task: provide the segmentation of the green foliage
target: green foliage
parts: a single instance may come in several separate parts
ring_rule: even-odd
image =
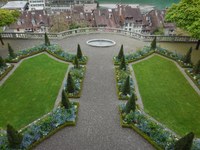
[[[160,28],[155,29],[153,33],[155,35],[164,35],[164,28],[162,27],[158,27]]]
[[[67,83],[66,92],[70,93],[74,93],[75,91],[75,87],[73,79],[70,73],[68,74]]]
[[[76,29],[82,27],[80,25],[74,22],[70,24],[69,25],[69,30]]]
[[[8,42],[8,50],[10,58],[12,58],[12,59],[16,57],[16,54],[15,54],[13,49],[12,48]]]
[[[83,56],[82,53],[81,49],[79,44],[78,43],[77,50],[77,57],[78,59],[82,59]]]
[[[190,150],[191,149],[194,137],[194,133],[192,132],[190,132],[190,133],[186,135],[177,141],[175,144],[174,150]]]
[[[20,12],[16,10],[10,10],[4,9],[0,9],[0,21],[1,19],[0,23],[0,27],[4,26],[9,25],[15,22],[20,15]]]
[[[134,93],[133,93],[130,98],[126,104],[125,111],[127,114],[130,113],[131,109],[134,113],[136,108],[136,104],[135,100],[136,102],[136,97]]]
[[[45,33],[45,44],[46,46],[50,46],[50,42],[46,32]]]
[[[130,77],[129,75],[126,79],[126,80],[123,86],[122,92],[124,95],[128,95],[129,94],[130,96]]]
[[[79,68],[80,66],[79,67],[79,62],[77,58],[77,55],[74,59],[74,68]]]
[[[192,46],[188,51],[183,59],[184,63],[191,64],[192,63],[191,60]]]
[[[151,43],[151,49],[154,49],[155,51],[156,47],[156,37],[154,37],[153,41]]]
[[[200,0],[182,0],[177,4],[173,4],[167,11],[166,17],[165,18],[166,20],[171,22],[175,22],[177,26],[191,33],[192,36],[198,39],[200,39],[200,8]]]
[[[21,144],[23,138],[21,134],[10,125],[8,123],[7,128],[7,136],[10,148],[11,147],[12,148],[16,148],[16,149],[20,148],[20,144]]]
[[[65,91],[63,89],[62,94],[62,105],[67,109],[71,108],[70,107],[70,103],[69,100]]]
[[[120,61],[124,56],[123,45],[122,44],[118,55],[117,57]]]
[[[193,72],[196,74],[200,73],[200,59],[194,67]]]
[[[127,68],[126,64],[125,57],[122,57],[121,62],[119,68],[122,70],[126,70]]]
[[[0,68],[6,65],[5,62],[1,56],[0,57]]]

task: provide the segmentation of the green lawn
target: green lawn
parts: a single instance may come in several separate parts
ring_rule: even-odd
[[[142,97],[145,112],[146,112],[165,125],[180,135],[183,135],[191,131],[193,131],[197,137],[200,137],[200,97],[194,90],[189,83],[184,77],[180,71],[174,63],[159,56],[154,56],[151,58],[133,65],[134,70],[139,87],[139,90]]]
[[[7,123],[11,124],[18,129],[19,129],[52,110],[57,96],[63,80],[68,67],[68,64],[61,63],[56,61],[44,54],[37,56],[24,61],[22,63],[8,79],[0,88],[0,127],[5,128]]]

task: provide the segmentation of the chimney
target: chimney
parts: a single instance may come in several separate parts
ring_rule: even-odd
[[[122,9],[120,4],[119,9],[119,16],[122,16]]]

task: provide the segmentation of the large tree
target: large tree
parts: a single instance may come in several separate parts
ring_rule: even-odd
[[[16,21],[20,14],[19,11],[15,10],[0,9],[0,21],[1,19],[0,23],[0,27],[1,27],[14,23]]]
[[[198,43],[197,44],[196,49],[199,49],[200,41],[200,8],[200,0],[181,0],[178,4],[174,4],[167,10],[166,17],[165,16],[166,21],[175,22],[177,26],[189,32],[191,35],[192,36],[198,39]]]
[[[1,27],[3,27],[11,24],[15,22],[20,15],[19,11],[15,10],[0,9],[0,30],[1,32]],[[0,40],[2,45],[4,45],[1,35],[0,33]]]

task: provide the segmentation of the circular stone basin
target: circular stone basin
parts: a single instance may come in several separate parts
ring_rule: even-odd
[[[88,40],[86,43],[91,46],[98,47],[108,47],[112,46],[116,44],[116,42],[108,39],[91,39],[93,40]]]

